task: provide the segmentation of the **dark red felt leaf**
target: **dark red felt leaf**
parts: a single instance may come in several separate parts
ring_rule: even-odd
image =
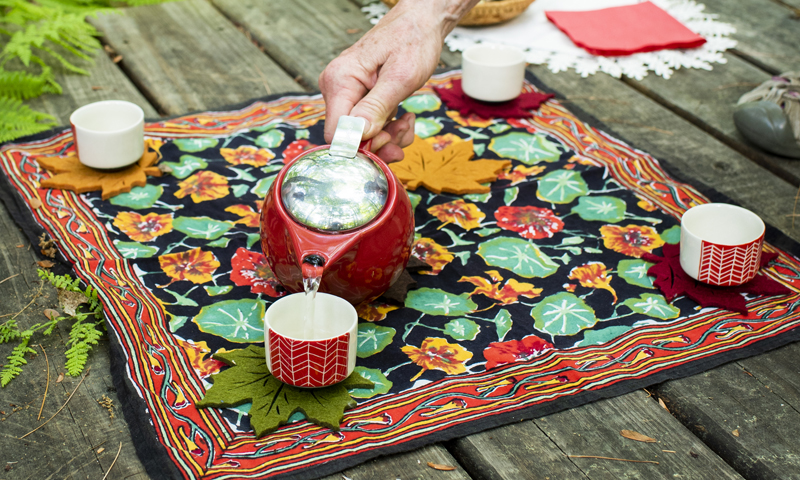
[[[537,110],[541,104],[555,95],[535,92],[529,92],[521,93],[517,98],[504,102],[484,102],[473,99],[462,92],[461,79],[454,79],[451,83],[450,89],[446,86],[433,88],[450,110],[458,110],[460,114],[465,117],[471,114],[484,118],[526,118],[531,116],[530,110]]]
[[[709,285],[698,281],[690,277],[685,273],[680,265],[680,245],[666,244],[662,247],[662,256],[651,254],[644,254],[641,258],[649,262],[656,263],[648,271],[648,275],[655,277],[654,285],[661,290],[667,300],[671,301],[678,296],[684,295],[693,300],[703,307],[716,307],[738,312],[746,316],[748,311],[743,293],[767,296],[787,295],[791,293],[789,289],[764,274],[757,274],[755,278],[745,284],[734,287],[721,287]],[[763,252],[761,259],[761,268],[777,257],[777,253],[769,253]]]

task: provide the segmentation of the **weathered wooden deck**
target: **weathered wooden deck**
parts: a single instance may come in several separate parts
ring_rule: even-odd
[[[793,344],[769,353],[615,398],[374,461],[343,472],[350,479],[541,479],[618,478],[735,479],[800,478],[800,345]],[[62,75],[63,95],[38,98],[35,106],[56,116],[65,125],[72,110],[91,101],[119,98],[141,104],[149,118],[220,107],[272,93],[317,89],[316,78],[329,61],[371,27],[358,8],[363,0],[189,0],[126,10],[124,15],[107,15],[91,20],[123,61],[116,64],[100,53],[88,77]],[[544,67],[531,66],[532,73],[567,97],[566,101],[595,116],[637,147],[670,164],[698,185],[712,186],[800,242],[800,222],[793,228],[794,198],[800,184],[800,163],[765,154],[748,145],[735,130],[731,112],[738,97],[773,74],[800,69],[800,0],[703,0],[709,11],[737,27],[738,48],[725,54],[727,65],[715,64],[713,71],[680,70],[668,81],[652,75],[641,81],[615,79],[603,74],[584,79],[571,72],[554,75]],[[107,340],[90,357],[91,372],[65,410],[44,428],[23,440],[16,439],[39,425],[36,419],[45,389],[46,359],[41,354],[32,359],[24,374],[0,392],[0,479],[100,479],[110,467],[121,441],[123,450],[108,478],[149,479],[136,455],[110,377]],[[0,206],[0,278],[22,274],[0,285],[0,314],[18,312],[39,289],[34,250],[4,209]],[[80,380],[68,377],[56,385],[55,378],[63,370],[65,332],[61,331],[41,343],[48,355],[51,384],[42,416],[49,419]],[[47,287],[18,320],[24,326],[41,320],[42,310],[55,304],[55,293]],[[565,453],[659,461],[659,465],[566,457]],[[632,429],[658,439],[658,443],[638,443],[619,436],[620,429]],[[96,402],[105,394],[116,402],[114,419]],[[427,461],[459,467],[453,472],[435,471],[426,466]],[[459,65],[459,54],[444,53],[443,65]],[[12,347],[1,345],[0,357],[5,358]]]

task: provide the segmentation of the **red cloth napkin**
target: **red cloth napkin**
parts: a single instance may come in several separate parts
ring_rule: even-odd
[[[656,263],[648,271],[648,275],[656,277],[653,284],[661,290],[668,302],[680,295],[685,295],[704,307],[716,307],[738,312],[744,315],[749,313],[742,293],[757,295],[774,296],[791,294],[790,290],[776,281],[765,275],[758,274],[750,281],[739,286],[731,287],[721,287],[709,285],[698,281],[690,277],[685,273],[680,265],[680,245],[665,244],[662,248],[663,257],[651,254],[644,254],[641,258],[649,262]],[[762,253],[761,260],[761,268],[779,256],[775,253]]]
[[[695,48],[704,44],[707,40],[693,32],[665,11],[649,1],[633,5],[586,11],[546,11],[546,16],[577,45],[594,55],[605,56],[618,56],[667,49]]]
[[[434,87],[435,91],[445,103],[449,109],[456,110],[464,117],[473,114],[485,119],[496,118],[526,118],[531,116],[530,110],[535,110],[548,99],[554,97],[554,94],[546,94],[534,92],[521,93],[517,98],[504,102],[483,102],[472,98],[463,93],[460,79],[454,79],[451,83],[452,87]]]

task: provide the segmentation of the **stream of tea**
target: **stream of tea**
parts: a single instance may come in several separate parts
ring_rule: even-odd
[[[303,284],[305,293],[304,324],[304,338],[309,339],[314,339],[325,338],[321,330],[320,326],[316,325],[315,316],[316,295],[321,281],[321,276],[314,277],[303,277]]]

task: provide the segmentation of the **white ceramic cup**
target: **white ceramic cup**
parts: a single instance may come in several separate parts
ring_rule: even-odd
[[[272,375],[282,382],[299,387],[316,388],[332,385],[346,379],[355,369],[357,347],[357,329],[358,319],[356,310],[350,303],[340,297],[323,293],[316,293],[314,323],[317,328],[312,331],[305,328],[305,292],[288,295],[277,300],[268,308],[265,317],[265,345],[267,365]]]
[[[94,169],[116,169],[126,167],[138,161],[144,153],[144,111],[137,105],[126,101],[116,100],[108,100],[89,104],[75,110],[70,117],[70,121],[78,157],[81,163]]]
[[[759,269],[765,230],[764,222],[754,213],[741,207],[720,203],[710,203],[692,207],[683,214],[681,221],[680,262],[683,269],[690,277],[708,284],[722,286],[733,286],[745,283],[754,277]]]
[[[526,64],[523,51],[515,47],[499,45],[475,45],[464,50],[462,56],[462,90],[468,96],[478,100],[490,102],[501,102],[511,100],[520,95],[522,89]]]

